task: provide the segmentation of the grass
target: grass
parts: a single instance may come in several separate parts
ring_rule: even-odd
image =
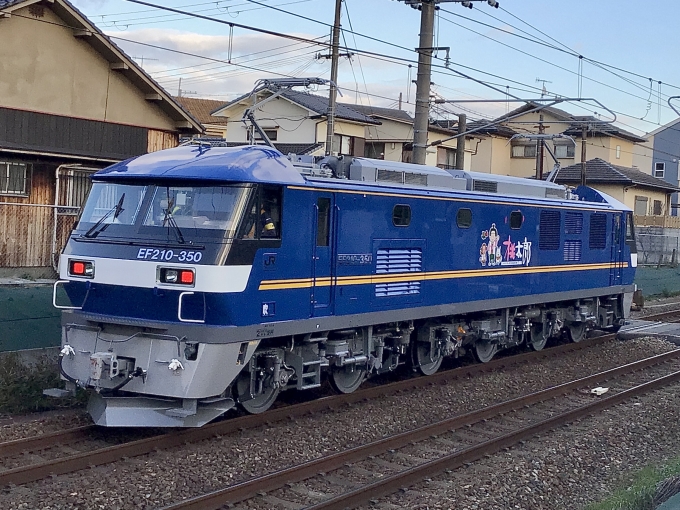
[[[42,391],[47,388],[56,387],[62,387],[63,383],[60,380],[59,371],[55,361],[46,356],[37,360],[29,365],[25,364],[17,353],[13,352],[0,355],[0,414],[17,414],[82,405],[84,397],[82,393],[76,397],[57,399],[43,396]]]
[[[587,506],[585,510],[654,510],[656,507],[654,500],[657,484],[666,479],[680,474],[680,456],[661,466],[647,466],[631,476],[628,481],[627,487],[618,489],[612,496],[603,501]]]

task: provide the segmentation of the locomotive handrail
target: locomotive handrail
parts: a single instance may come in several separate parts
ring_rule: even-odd
[[[178,301],[178,319],[180,322],[195,323],[205,323],[205,319],[186,319],[182,317],[182,312],[183,298],[188,295],[194,295],[195,293],[191,291],[186,291],[180,293]]]
[[[59,284],[63,284],[70,283],[69,280],[58,280],[54,283],[53,290],[53,297],[52,302],[54,307],[58,309],[67,310],[82,310],[83,305],[79,306],[75,306],[69,305],[70,306],[60,305],[57,304],[57,292]],[[84,304],[85,299],[82,303]],[[88,291],[89,293],[89,288]]]

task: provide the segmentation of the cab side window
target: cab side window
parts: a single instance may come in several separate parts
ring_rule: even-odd
[[[248,204],[240,233],[239,238],[244,239],[281,239],[281,217],[282,191],[280,187],[264,186],[258,186],[252,195]]]

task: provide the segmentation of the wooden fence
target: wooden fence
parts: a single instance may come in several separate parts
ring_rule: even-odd
[[[48,205],[0,202],[0,268],[43,267],[56,267],[58,256],[67,240],[77,216],[79,208]]]

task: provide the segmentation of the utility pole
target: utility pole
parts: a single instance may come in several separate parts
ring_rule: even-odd
[[[337,82],[339,51],[340,23],[342,0],[336,0],[335,9],[335,16],[332,34],[331,61],[331,72],[329,96],[329,101],[327,117],[327,131],[325,155],[331,155],[333,152],[332,147],[334,135],[335,112],[336,108]]]
[[[399,93],[398,108],[400,110],[402,110],[402,92]]]
[[[464,170],[465,141],[465,135],[461,136],[458,136],[457,141],[455,168],[460,170]],[[466,122],[466,114],[458,114],[458,134],[464,133],[467,129]]]
[[[418,53],[419,54],[416,87],[416,97],[414,126],[413,163],[420,164],[425,164],[428,141],[429,108],[431,77],[431,66],[433,50],[438,49],[433,47],[434,31],[434,23],[436,4],[444,2],[459,3],[464,7],[471,9],[473,1],[484,1],[494,8],[498,8],[500,3],[496,0],[403,0],[405,4],[421,10],[421,18]],[[447,50],[447,68],[448,66],[448,48],[439,48]]]
[[[544,155],[543,138],[539,137],[537,141],[536,162],[536,172],[535,177],[539,180],[543,180],[543,163]],[[539,134],[545,134],[545,127],[543,123],[544,119],[543,114],[539,114],[539,121],[538,130]]]
[[[581,185],[586,185],[586,151],[587,129],[587,125],[583,124],[582,128],[581,149]]]
[[[416,85],[416,94],[414,128],[413,163],[418,164],[425,164],[428,139],[429,110],[432,52],[434,32],[434,23],[435,5],[434,0],[424,0],[420,3],[421,11],[421,18],[418,54],[418,65]]]

